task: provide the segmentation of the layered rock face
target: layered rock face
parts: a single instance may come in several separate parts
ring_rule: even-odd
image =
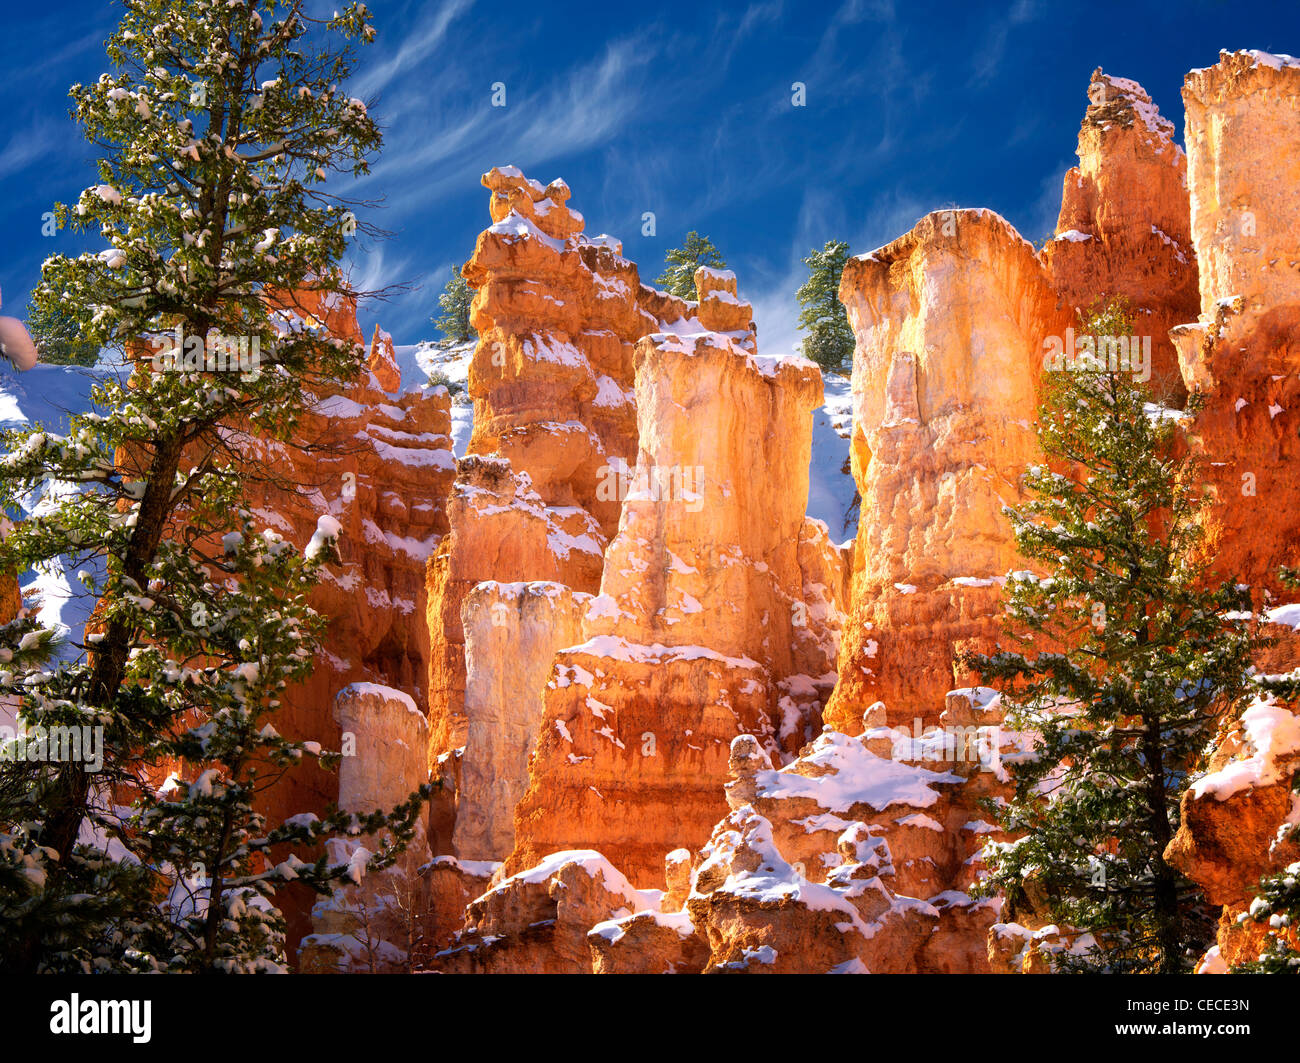
[[[607,555],[621,572],[610,593],[626,596],[627,617],[616,635],[597,614],[611,608],[604,597],[580,635],[553,643],[552,651],[606,634],[654,649],[708,645],[713,660],[684,656],[700,682],[726,687],[733,661],[762,674],[735,696],[749,705],[738,718],[796,745],[832,686],[848,560],[816,523],[805,520],[810,431],[801,425],[792,444],[775,445],[794,421],[809,422],[817,375],[810,365],[796,373],[748,359],[756,349],[751,307],[738,297],[735,275],[717,269],[697,273],[697,301],[687,302],[644,286],[614,239],[586,239],[562,181],[544,187],[507,167],[485,175],[493,224],[481,235],[465,275],[477,289],[472,314],[480,339],[470,373],[476,426],[448,505],[450,532],[428,567],[431,754],[450,784],[432,816],[436,847],[473,859],[497,858],[505,832],[495,814],[462,831],[459,819],[479,816],[465,790],[516,774],[502,762],[500,737],[470,743],[471,704],[499,703],[507,684],[514,693],[509,719],[534,729],[532,666],[504,657],[467,666],[465,604],[476,584],[548,581],[582,593],[599,591]],[[659,412],[639,425],[633,379],[633,340],[640,360],[680,335],[713,346],[712,398],[704,387],[670,383],[672,373],[685,382],[697,368],[655,361],[643,375],[656,403],[688,402],[690,418]],[[653,723],[655,741],[691,742],[691,720],[664,728],[658,714],[635,735],[638,749]],[[644,567],[665,564],[674,549],[683,567],[698,563],[693,580],[669,570],[657,585],[638,576]],[[577,808],[562,833],[586,847],[585,825],[606,818]],[[761,453],[773,473],[752,493],[748,463]],[[703,783],[713,805],[698,827],[703,838],[717,813],[716,773]],[[671,430],[638,459],[638,434]],[[650,544],[645,537],[663,536],[665,506],[677,513],[666,543]],[[702,468],[719,468],[706,511]],[[633,688],[647,662],[629,662],[622,682]],[[632,506],[633,531],[608,542]],[[734,720],[710,736],[725,744],[740,726]],[[532,743],[526,727],[511,739],[525,756]],[[658,875],[665,849],[651,841],[653,875]],[[763,438],[743,422],[754,418],[774,435]],[[712,419],[707,442],[689,438]],[[782,493],[775,523],[770,512],[775,490]],[[706,614],[696,595],[717,603]],[[520,633],[509,627],[502,648]],[[713,492],[728,492],[719,510]]]
[[[437,968],[453,973],[590,973],[593,967],[587,937],[592,928],[610,919],[656,909],[661,895],[656,891],[638,890],[598,852],[587,850],[557,852],[523,872],[503,880],[467,905],[465,930],[457,936],[454,945],[437,956]]]
[[[481,579],[503,582],[554,580],[588,593],[598,588],[604,550],[617,527],[622,497],[607,487],[636,456],[636,424],[633,385],[633,343],[668,322],[695,316],[696,306],[641,285],[635,265],[622,257],[620,242],[609,237],[586,238],[583,217],[568,206],[569,188],[560,180],[544,186],[508,166],[484,174],[492,223],[481,235],[463,273],[476,291],[470,317],[480,336],[470,368],[470,392],[476,408],[461,496],[483,487],[474,459],[490,456],[512,475],[523,477],[554,530],[550,547],[537,551],[504,544],[497,504],[452,503],[452,534],[429,564],[429,628],[434,638],[430,676],[431,762],[465,743],[465,648],[459,613],[465,593]]]
[[[1300,714],[1270,698],[1261,698],[1247,708],[1219,746],[1209,764],[1209,773],[1194,783],[1182,798],[1180,829],[1166,851],[1166,859],[1201,887],[1208,903],[1222,906],[1217,943],[1203,959],[1200,969],[1206,973],[1221,973],[1233,965],[1254,960],[1265,949],[1269,926],[1249,920],[1239,922],[1257,893],[1261,877],[1294,865],[1300,871],[1300,841],[1293,834],[1300,821],[1300,795],[1292,792],[1293,779],[1300,770]],[[1289,939],[1293,948],[1300,946],[1293,927]]]
[[[464,275],[477,290],[470,317],[480,337],[470,372],[470,393],[475,402],[474,430],[468,452],[501,454],[518,470],[527,471],[547,506],[579,506],[597,515],[607,538],[617,524],[617,507],[595,497],[599,470],[611,457],[629,458],[635,451],[635,418],[631,394],[631,344],[654,324],[637,306],[637,268],[622,258],[617,241],[590,242],[582,235],[584,218],[568,206],[569,188],[558,180],[545,187],[509,167],[490,171],[482,180],[491,191],[489,206],[493,224],[481,234]]]
[[[548,508],[534,489],[529,473],[513,471],[506,458],[470,455],[460,460],[446,507],[451,531],[426,566],[428,624],[432,639],[429,679],[431,695],[431,754],[436,757],[465,744],[469,726],[464,708],[466,682],[465,645],[462,606],[471,589],[480,582],[554,581],[586,593],[598,590],[603,561],[603,539],[592,517],[578,507]]]
[[[1008,795],[1010,786],[1000,761],[1004,751],[1021,748],[1022,736],[1003,732],[999,698],[990,690],[975,688],[948,692],[939,725],[922,731],[886,726],[883,704],[866,712],[858,738],[827,730],[788,767],[774,772],[750,737],[737,738],[732,747],[732,780],[727,789],[733,815],[719,825],[697,862],[686,907],[711,948],[708,970],[952,973],[985,971],[986,934],[997,918],[1001,901],[972,899],[968,891],[981,870],[980,853],[985,843],[1003,836],[980,816],[981,801]]]
[[[1222,575],[1277,590],[1277,566],[1296,563],[1298,493],[1293,469],[1300,453],[1297,431],[1300,390],[1300,201],[1300,64],[1259,52],[1223,53],[1217,65],[1189,73],[1184,85],[1193,240],[1200,267],[1200,317],[1173,332],[1187,388],[1201,392],[1206,405],[1195,421],[1194,432],[1217,496],[1206,547]]]
[[[428,919],[427,887],[421,882],[418,869],[430,856],[422,820],[400,861],[386,870],[366,875],[364,862],[380,846],[380,838],[332,838],[326,845],[330,861],[352,866],[352,884],[317,902],[312,909],[313,933],[303,940],[299,963],[305,973],[381,973],[411,969],[410,943],[423,936],[422,923]],[[335,700],[334,715],[345,739],[338,777],[338,806],[345,811],[364,814],[402,804],[426,779],[427,720],[412,698],[402,692],[376,684],[360,683],[343,688]]]
[[[853,608],[839,662],[839,683],[827,709],[827,720],[842,731],[860,716],[865,706],[883,699],[894,724],[934,711],[954,682],[954,660],[960,647],[977,648],[996,637],[1000,580],[1019,564],[1002,506],[1020,501],[1023,468],[1041,458],[1034,427],[1046,337],[1063,337],[1070,321],[1032,248],[1003,219],[987,210],[933,212],[902,238],[870,254],[849,259],[839,291],[856,336],[853,376],[854,424],[851,458],[862,497],[852,594]]]
[[[1046,244],[1042,255],[1050,280],[1068,310],[1086,310],[1097,298],[1125,297],[1134,318],[1134,332],[1151,346],[1151,387],[1166,405],[1180,405],[1183,389],[1176,353],[1167,335],[1170,328],[1193,319],[1199,308],[1197,261],[1192,247],[1186,157],[1174,140],[1174,125],[1161,115],[1143,88],[1129,79],[1109,76],[1097,69],[1089,85],[1089,105],[1080,129],[1077,152],[1080,164],[1065,175],[1061,209],[1055,237]]]
[[[543,711],[542,695],[557,650],[581,641],[581,617],[592,597],[555,582],[513,583],[481,582],[466,596],[462,608],[468,672],[475,678],[466,695],[467,734],[452,847],[460,857],[478,861],[503,861],[514,847],[514,810],[528,783],[528,758],[541,723]]]
[[[820,400],[820,377],[812,363],[766,359],[751,354],[752,335],[706,331],[652,334],[637,345],[636,388],[640,451],[628,484],[618,534],[608,548],[600,592],[585,614],[583,643],[558,653],[545,697],[545,715],[530,768],[530,786],[516,813],[516,847],[506,869],[525,868],[553,850],[595,847],[640,885],[658,882],[667,851],[703,842],[720,813],[729,744],[738,733],[754,734],[772,754],[791,753],[808,739],[833,674],[834,640],[827,622],[840,562],[818,537],[825,529],[804,529],[812,409]],[[724,290],[736,302],[734,279],[701,271],[697,279],[701,292]]]
[[[971,897],[986,843],[1008,841],[985,818],[982,802],[1009,794],[1002,755],[1026,750],[1030,737],[1004,732],[999,701],[956,667],[961,651],[989,651],[1002,634],[1000,593],[1007,572],[1023,567],[1002,507],[1019,503],[1023,469],[1042,460],[1034,427],[1048,355],[1095,299],[1124,295],[1151,347],[1151,379],[1177,405],[1180,384],[1207,399],[1192,428],[1220,487],[1210,546],[1243,578],[1266,585],[1295,537],[1285,428],[1297,321],[1296,78],[1300,68],[1269,56],[1228,56],[1188,78],[1188,157],[1139,85],[1097,72],[1079,139],[1079,166],[1067,176],[1057,235],[1039,255],[997,214],[972,210],[936,211],[891,245],[849,261],[840,290],[856,335],[852,467],[863,501],[854,550],[840,551],[806,511],[808,411],[820,400],[812,367],[763,359],[731,275],[701,270],[694,304],[635,286],[612,245],[584,242],[562,186],[543,187],[505,170],[488,175],[494,225],[480,242],[481,432],[453,512],[446,586],[430,596],[455,605],[471,650],[459,733],[448,725],[443,750],[463,742],[455,848],[494,867],[508,841],[498,800],[488,794],[490,775],[506,790],[523,778],[518,748],[528,743],[527,787],[514,809],[513,847],[434,966],[453,971],[1047,971],[1054,951],[1081,946],[1052,926],[1002,921],[999,900]],[[1216,970],[1258,950],[1259,932],[1236,927],[1260,875],[1297,860],[1277,832],[1298,816],[1290,790],[1300,739],[1288,707],[1263,702],[1251,708],[1183,805],[1184,826],[1168,855],[1226,909],[1219,947],[1204,966]],[[569,302],[595,314],[580,266],[628,285],[596,284],[638,322],[613,331],[632,352],[620,384],[637,419],[630,431],[580,408],[595,341],[564,315]],[[554,514],[578,511],[591,520],[592,562],[578,583],[554,562]],[[559,599],[525,603],[528,579],[600,593],[566,600],[551,641],[530,625],[528,610],[559,609]],[[1231,504],[1249,471],[1276,514]],[[519,679],[497,675],[514,646]]]
[[[999,901],[973,899],[967,891],[980,871],[979,850],[1002,836],[979,816],[980,801],[1007,795],[1002,753],[1024,748],[1022,736],[1002,733],[998,698],[989,690],[951,691],[939,726],[922,733],[884,727],[883,706],[872,706],[858,738],[827,730],[788,766],[775,771],[758,735],[740,734],[729,745],[725,813],[696,853],[680,848],[664,855],[665,891],[635,889],[601,854],[590,850],[560,851],[501,882],[468,906],[466,927],[434,963],[441,969],[460,972],[733,973],[794,973],[943,972],[988,970],[985,940],[998,915]]]
[[[302,418],[293,445],[258,439],[248,441],[280,482],[249,482],[249,501],[259,519],[302,548],[309,542],[321,513],[330,513],[342,525],[338,540],[341,564],[329,566],[311,600],[312,607],[329,619],[321,652],[308,679],[286,693],[276,726],[292,737],[319,741],[327,748],[338,749],[340,731],[326,710],[336,692],[355,681],[388,684],[424,705],[430,643],[425,623],[425,565],[448,528],[445,505],[455,468],[450,432],[450,403],[445,388],[395,395],[380,387],[380,377],[401,386],[390,343],[377,332],[360,379],[327,394]],[[337,796],[337,781],[329,774],[305,767],[286,776],[269,794],[275,812],[320,811]],[[360,336],[354,305],[340,297],[303,292],[298,299],[340,338],[356,341]]]

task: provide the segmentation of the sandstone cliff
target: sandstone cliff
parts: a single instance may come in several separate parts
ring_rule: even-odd
[[[793,753],[815,732],[822,700],[833,679],[834,641],[825,618],[835,562],[811,532],[802,562],[812,562],[808,608],[800,548],[805,533],[812,408],[820,401],[820,377],[811,362],[770,360],[751,354],[752,336],[712,331],[657,333],[638,342],[636,390],[640,451],[629,478],[618,534],[608,548],[599,595],[585,613],[584,642],[559,653],[545,694],[545,715],[530,768],[529,790],[516,811],[516,848],[506,867],[522,869],[554,849],[595,847],[640,885],[658,883],[667,851],[701,843],[718,817],[729,744],[738,733],[754,734],[772,754]],[[736,302],[735,279],[699,271],[700,293],[722,290]]]
[[[401,384],[390,341],[377,330],[368,347],[367,363],[357,380],[321,392],[288,443],[245,437],[243,443],[267,471],[267,476],[248,482],[246,494],[257,518],[302,549],[309,542],[322,512],[338,519],[340,564],[328,566],[310,604],[329,621],[311,676],[285,693],[275,726],[288,737],[319,742],[325,749],[339,749],[342,730],[330,711],[335,694],[352,683],[372,683],[390,686],[422,707],[426,702],[430,647],[426,624],[425,565],[448,528],[445,507],[455,467],[450,434],[450,400],[444,387],[396,393]],[[289,773],[265,794],[262,803],[271,817],[322,811],[339,796],[339,781],[312,763]],[[318,321],[340,340],[361,343],[355,303],[334,293],[297,292],[290,302],[293,314]],[[285,904],[292,942],[308,929],[306,911],[313,899],[309,892],[292,890]]]
[[[1057,233],[1040,254],[991,211],[937,211],[887,246],[849,261],[840,289],[855,335],[851,465],[862,499],[857,542],[844,551],[806,514],[810,415],[821,388],[810,364],[763,357],[733,274],[701,269],[692,303],[652,291],[610,238],[587,239],[562,181],[543,186],[508,168],[486,174],[492,221],[465,270],[476,294],[475,433],[448,502],[449,531],[427,569],[432,753],[454,785],[434,818],[435,859],[424,878],[445,906],[465,905],[464,925],[440,913],[438,968],[456,971],[1045,971],[1054,951],[1079,945],[1054,927],[1003,922],[998,898],[972,898],[985,844],[1005,841],[980,810],[1008,792],[1001,758],[1031,740],[1002,729],[1000,700],[959,671],[958,655],[998,641],[1003,579],[1022,565],[1002,508],[1020,500],[1020,473],[1041,458],[1034,427],[1048,352],[1096,297],[1125,296],[1151,346],[1151,380],[1170,405],[1194,390],[1206,401],[1188,436],[1208,461],[1218,493],[1208,532],[1223,571],[1276,591],[1276,565],[1294,561],[1291,410],[1300,292],[1296,156],[1299,65],[1257,53],[1236,53],[1187,78],[1187,157],[1140,85],[1097,71],[1078,141],[1079,165],[1066,176]],[[1276,836],[1294,817],[1294,714],[1261,700],[1223,740],[1208,773],[1189,793],[1171,856],[1226,914],[1210,970],[1249,955],[1259,936],[1237,926],[1260,874],[1297,858]]]
[[[585,237],[583,216],[568,206],[569,188],[560,180],[544,186],[509,166],[484,174],[492,224],[481,233],[463,274],[476,291],[470,317],[480,337],[470,366],[469,389],[474,402],[474,424],[468,458],[451,512],[451,535],[428,566],[429,628],[433,641],[430,676],[431,763],[465,744],[465,648],[460,616],[462,599],[475,582],[553,580],[587,593],[598,589],[604,551],[618,524],[621,496],[609,488],[636,453],[636,422],[633,392],[633,343],[662,324],[692,316],[697,307],[640,285],[636,266],[621,256],[621,244],[609,237]],[[494,506],[478,506],[468,496],[481,486],[474,459],[490,456],[507,475],[523,477],[554,531],[548,548],[502,545],[510,538]]]
[[[1057,305],[1056,294],[1031,246],[1003,219],[987,210],[938,211],[923,218],[911,232],[877,251],[849,260],[839,290],[855,333],[853,469],[862,497],[849,619],[839,662],[839,683],[827,709],[827,720],[842,730],[875,700],[883,700],[894,724],[934,711],[954,682],[953,662],[960,647],[986,644],[997,635],[1000,580],[1019,565],[1002,507],[1019,501],[1022,470],[1040,456],[1035,427],[1045,337],[1062,336],[1072,317]]]
[[[1046,242],[1042,256],[1050,279],[1067,309],[1085,310],[1094,300],[1119,296],[1127,300],[1134,319],[1134,333],[1151,344],[1150,383],[1165,405],[1180,405],[1184,387],[1168,329],[1192,319],[1198,310],[1197,261],[1192,245],[1186,156],[1174,140],[1174,125],[1160,114],[1143,88],[1129,79],[1109,76],[1097,69],[1089,83],[1089,105],[1080,129],[1077,152],[1080,164],[1065,175],[1060,215],[1054,238]]]
[[[1189,73],[1184,86],[1193,243],[1200,266],[1200,316],[1173,332],[1185,385],[1203,396],[1206,406],[1196,419],[1194,437],[1217,497],[1207,547],[1221,574],[1278,591],[1277,566],[1296,563],[1300,507],[1293,470],[1300,455],[1297,431],[1300,395],[1300,195],[1300,65],[1258,52],[1223,53],[1217,65]]]

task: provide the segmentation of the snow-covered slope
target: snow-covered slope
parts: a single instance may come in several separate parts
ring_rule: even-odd
[[[41,424],[60,434],[66,431],[70,414],[85,412],[91,408],[91,391],[95,384],[110,373],[106,369],[56,365],[38,365],[24,372],[17,372],[0,360],[0,428],[8,429]]]
[[[469,367],[476,341],[472,340],[459,344],[449,344],[427,341],[412,345],[395,346],[394,351],[397,363],[402,375],[403,391],[424,386],[431,380],[447,386],[451,394],[453,449],[457,458],[465,455],[472,428],[473,408],[468,395],[468,379]]]
[[[832,540],[838,542],[853,538],[856,533],[857,513],[846,525],[846,517],[855,497],[856,487],[848,470],[849,449],[852,425],[850,378],[837,373],[823,372],[824,404],[814,412],[814,417],[808,507],[808,515],[827,523]]]

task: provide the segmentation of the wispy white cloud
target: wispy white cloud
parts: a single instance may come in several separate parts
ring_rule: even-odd
[[[761,0],[750,4],[737,21],[730,11],[720,14],[716,20],[714,32],[714,46],[722,48],[722,56],[718,66],[724,70],[728,67],[742,44],[748,37],[762,26],[779,21],[783,11],[783,0]]]
[[[12,84],[28,84],[34,80],[48,81],[52,79],[63,79],[66,75],[66,64],[69,60],[86,52],[100,49],[110,32],[113,20],[111,16],[103,19],[102,27],[66,41],[58,49],[46,49],[39,46],[24,50],[24,55],[36,57],[26,65],[6,70],[5,79]],[[6,59],[14,59],[18,57],[10,54]]]
[[[461,74],[436,75],[434,86],[424,86],[418,96],[405,97],[383,116],[390,129],[383,156],[369,181],[384,189],[389,207],[397,214],[432,202],[449,189],[475,187],[479,174],[492,165],[515,164],[527,169],[601,143],[623,129],[642,108],[664,105],[641,91],[641,81],[656,53],[644,37],[611,42],[598,57],[553,76],[544,86],[529,93],[511,89],[507,80],[506,107],[491,107],[487,82],[479,100],[465,99]],[[455,99],[459,91],[462,102],[458,110],[444,107],[430,130],[427,98]]]
[[[53,154],[68,141],[66,123],[34,123],[29,129],[13,134],[0,150],[0,179],[6,178]]]
[[[967,87],[983,86],[994,78],[1004,58],[1011,33],[1016,29],[1035,20],[1040,14],[1038,0],[1015,0],[1003,18],[991,20],[981,43],[972,50],[972,71]]]
[[[451,25],[456,18],[470,10],[474,0],[447,0],[434,10],[425,13],[421,21],[389,58],[364,70],[352,84],[353,94],[361,97],[368,98],[382,91],[397,79],[422,63],[427,63],[447,40]],[[387,42],[380,41],[380,46],[386,46]]]

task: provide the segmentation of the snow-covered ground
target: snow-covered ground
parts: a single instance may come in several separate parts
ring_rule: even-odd
[[[403,391],[408,391],[428,385],[433,380],[448,387],[452,398],[451,416],[454,454],[459,458],[465,455],[472,428],[473,408],[468,395],[468,376],[475,340],[447,345],[428,341],[413,345],[395,346],[394,351],[401,374]]]
[[[849,376],[823,371],[824,405],[814,411],[808,509],[808,515],[826,522],[832,541],[839,542],[855,537],[857,522],[857,510],[846,524],[846,517],[856,495],[856,487],[848,470],[849,450],[852,427],[852,409]]]
[[[24,372],[16,372],[4,361],[0,359],[0,428],[9,429],[41,424],[61,434],[66,431],[70,414],[85,412],[91,408],[91,391],[95,384],[106,376],[109,371],[98,368],[39,364]]]

